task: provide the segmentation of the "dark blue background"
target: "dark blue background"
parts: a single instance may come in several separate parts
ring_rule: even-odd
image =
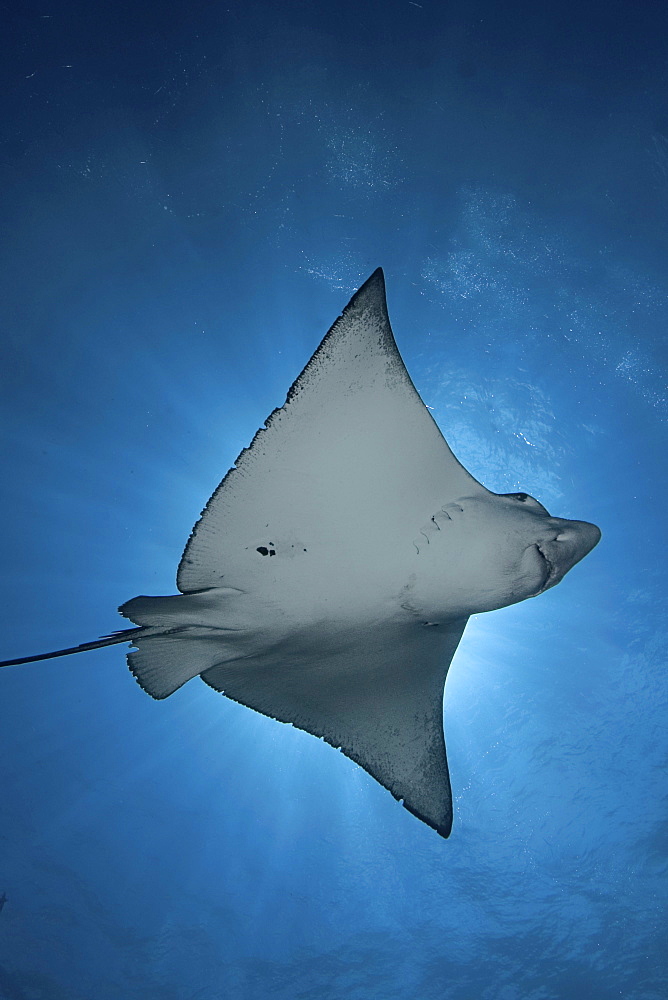
[[[592,519],[604,529],[601,545],[556,589],[534,601],[472,620],[448,678],[444,711],[457,814],[452,838],[442,841],[343,756],[303,733],[260,717],[193,682],[162,704],[149,700],[128,675],[121,647],[1,672],[0,887],[9,898],[0,915],[0,996],[13,1000],[391,1000],[658,1000],[666,996],[666,717],[665,504],[668,169],[668,21],[663,3],[378,2],[134,4],[61,2],[1,5],[1,363],[2,658],[66,646],[123,627],[114,608],[137,593],[170,593],[184,541],[211,491],[286,390],[354,289],[380,264],[386,271],[391,318],[407,367],[459,458],[491,490],[529,490],[558,515]]]

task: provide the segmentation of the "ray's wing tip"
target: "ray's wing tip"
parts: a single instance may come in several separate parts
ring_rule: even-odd
[[[348,306],[355,304],[371,304],[375,302],[385,303],[385,282],[383,269],[379,266],[373,272],[364,282],[353,295]]]
[[[440,822],[416,809],[410,806],[409,804],[402,800],[402,804],[405,809],[419,820],[431,828],[444,839],[448,839],[452,831],[453,819],[452,813]]]

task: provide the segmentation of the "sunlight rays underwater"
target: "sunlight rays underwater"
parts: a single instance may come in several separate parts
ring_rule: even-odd
[[[399,6],[219,8],[77,10],[77,3],[52,18],[21,13],[5,66],[17,112],[5,117],[4,204],[2,455],[4,656],[65,645],[120,626],[115,606],[135,593],[169,593],[185,539],[209,494],[301,367],[347,295],[379,263],[391,274],[390,310],[406,365],[457,455],[490,490],[529,490],[557,511],[601,523],[605,543],[554,592],[470,622],[446,684],[445,712],[458,832],[447,844],[415,820],[356,766],[314,738],[244,710],[194,681],[164,703],[153,703],[133,684],[120,649],[2,674],[0,742],[1,872],[0,991],[65,1000],[265,1000],[442,996],[448,1000],[663,999],[666,831],[659,809],[665,793],[667,619],[665,611],[665,236],[666,228],[664,37],[654,6],[532,8],[483,4],[484,10]]]

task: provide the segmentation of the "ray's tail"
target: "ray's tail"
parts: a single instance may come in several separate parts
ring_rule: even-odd
[[[0,667],[5,667],[24,664],[96,649],[126,642],[132,642],[135,637],[147,629],[143,626],[118,631],[99,639],[72,647],[46,653],[14,659],[0,661]]]

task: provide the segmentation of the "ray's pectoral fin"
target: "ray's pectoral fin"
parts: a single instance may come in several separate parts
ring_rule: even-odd
[[[302,649],[294,643],[256,661],[245,660],[217,666],[201,674],[206,684],[256,711],[317,735],[352,759],[401,801],[407,809],[446,838],[452,826],[452,804],[443,730],[443,690],[448,667],[466,624],[466,619],[433,627],[413,623],[395,628],[385,626],[346,635],[346,641],[321,635],[317,650],[312,638]]]

